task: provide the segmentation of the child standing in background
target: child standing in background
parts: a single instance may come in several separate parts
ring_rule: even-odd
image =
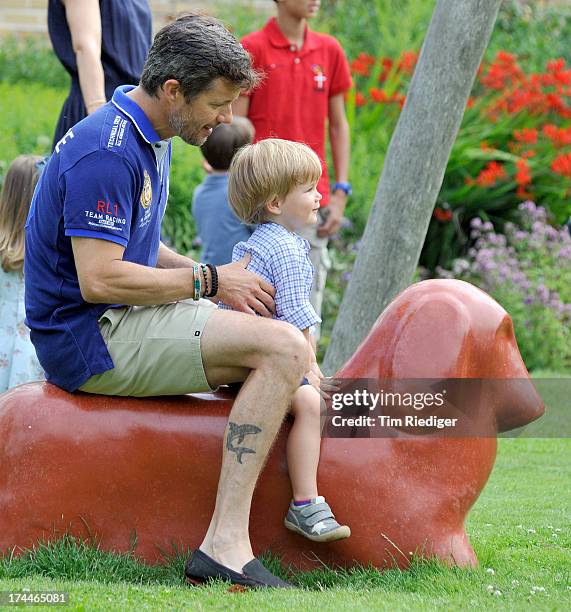
[[[313,266],[308,255],[310,247],[308,241],[298,235],[299,231],[317,223],[321,197],[317,187],[322,170],[318,155],[304,144],[278,139],[265,139],[256,144],[246,146],[237,153],[230,168],[229,199],[234,210],[244,223],[259,224],[248,241],[237,244],[233,253],[233,261],[241,260],[247,252],[252,255],[247,267],[275,287],[275,318],[293,325],[302,331],[308,343],[309,360],[304,381],[293,396],[290,411],[295,418],[287,443],[287,460],[293,495],[284,523],[287,528],[313,541],[327,542],[349,537],[351,532],[348,526],[339,524],[324,497],[318,494],[317,477],[321,439],[320,383],[323,376],[318,366],[310,336],[311,328],[321,321],[309,300],[313,277]],[[228,308],[220,302],[219,307]]]
[[[320,317],[327,274],[331,264],[327,247],[329,238],[339,230],[351,186],[349,182],[350,132],[345,110],[344,96],[351,86],[350,67],[339,41],[329,35],[316,32],[309,28],[308,22],[316,16],[320,7],[320,0],[275,0],[276,17],[271,18],[263,28],[244,37],[241,42],[252,58],[254,67],[264,75],[258,86],[240,96],[233,105],[233,114],[248,117],[256,129],[255,142],[267,138],[277,138],[306,143],[315,151],[321,160],[323,171],[317,188],[322,195],[318,223],[303,229],[299,234],[311,244],[310,258],[315,268],[313,287],[310,298],[316,312]],[[326,133],[330,144],[335,181],[330,189],[326,159]],[[319,326],[315,326],[315,337],[319,336]]]
[[[6,174],[0,198],[0,393],[22,383],[45,378],[40,366],[25,323],[23,266],[24,262],[24,228],[34,190],[38,179],[43,158],[31,155],[21,155],[13,161]]]
[[[232,124],[220,124],[201,147],[208,176],[194,191],[192,205],[192,212],[196,223],[198,235],[202,242],[201,261],[217,266],[230,263],[232,259],[232,251],[235,244],[248,239],[252,232],[250,227],[242,223],[231,209],[228,200],[228,169],[235,153],[239,148],[252,142],[254,135],[254,130],[250,120],[240,117],[234,117]]]

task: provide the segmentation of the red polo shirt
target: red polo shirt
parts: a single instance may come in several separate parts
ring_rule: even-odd
[[[299,49],[288,41],[277,25],[276,18],[271,18],[264,28],[244,37],[242,43],[252,56],[254,66],[265,75],[262,83],[249,94],[250,100],[248,115],[256,130],[255,141],[273,137],[306,143],[317,153],[322,162],[323,172],[318,188],[323,197],[320,205],[325,206],[329,200],[329,183],[325,152],[326,124],[329,98],[346,91],[351,87],[350,67],[339,42],[331,36],[314,32],[306,27],[303,47]]]

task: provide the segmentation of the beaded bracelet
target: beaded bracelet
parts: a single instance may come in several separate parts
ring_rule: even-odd
[[[210,270],[211,274],[212,287],[209,293],[204,295],[206,297],[213,297],[217,294],[218,290],[218,275],[217,270],[215,266],[211,264],[206,264],[206,267]]]
[[[205,264],[201,263],[200,265],[204,281],[205,288],[204,293],[204,297],[207,297],[209,292],[208,285],[207,268]]]
[[[194,287],[194,294],[193,298],[196,302],[200,299],[201,289],[201,284],[199,268],[199,264],[193,264]]]

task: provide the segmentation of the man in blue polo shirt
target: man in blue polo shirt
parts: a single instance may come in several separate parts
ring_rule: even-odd
[[[289,586],[265,570],[253,556],[248,534],[249,511],[255,483],[293,395],[303,375],[309,358],[303,336],[293,327],[274,320],[247,316],[257,312],[269,318],[274,308],[274,288],[245,268],[249,259],[216,268],[195,262],[168,249],[160,241],[160,226],[166,205],[172,136],[178,136],[188,143],[199,147],[219,124],[232,122],[231,104],[243,89],[251,88],[258,80],[247,53],[219,22],[210,18],[187,14],[157,33],[138,86],[118,87],[111,101],[67,132],[55,148],[36,191],[26,228],[26,309],[32,340],[49,381],[67,390],[126,396],[168,395],[210,390],[221,384],[245,381],[231,412],[223,450],[223,464],[214,514],[204,541],[188,561],[185,574],[194,581],[217,576],[239,584]],[[219,298],[239,312],[219,310],[203,296]],[[238,435],[241,446],[232,443]]]

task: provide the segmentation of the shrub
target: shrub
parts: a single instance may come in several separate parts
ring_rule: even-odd
[[[36,83],[10,85],[0,81],[1,116],[4,123],[0,132],[0,183],[8,166],[14,158],[21,154],[32,154],[45,155],[49,154],[56,123],[62,105],[66,95],[66,91],[55,89]]]
[[[571,214],[570,188],[571,172],[571,72],[562,58],[549,61],[544,73],[524,72],[514,55],[500,51],[493,61],[483,63],[449,160],[443,184],[429,229],[421,260],[429,269],[447,265],[467,243],[470,220],[476,216],[495,222],[500,230],[505,221],[511,220],[519,202],[532,197],[539,203],[548,207],[560,224]],[[359,125],[359,132],[354,136],[356,160],[365,159],[366,151],[376,151],[375,159],[382,158],[388,145],[388,136],[397,120],[417,57],[414,52],[403,52],[397,60],[383,56],[380,60],[362,53],[351,63],[357,86],[350,99],[349,108],[355,112],[354,124]],[[356,190],[374,193],[372,178],[366,173],[357,174],[361,182]]]
[[[29,36],[23,37],[7,36],[1,39],[0,50],[0,80],[8,83],[33,82],[52,88],[69,88],[70,82],[69,76],[53,52],[49,41],[42,37]]]
[[[503,235],[496,232],[492,223],[475,218],[471,222],[471,237],[474,242],[466,257],[455,259],[450,270],[438,268],[438,276],[446,278],[459,278],[477,285],[495,298],[512,317],[520,350],[529,370],[550,369],[562,372],[571,372],[571,239],[567,227],[557,228],[549,223],[546,209],[528,200],[518,206],[519,223],[505,223]]]

